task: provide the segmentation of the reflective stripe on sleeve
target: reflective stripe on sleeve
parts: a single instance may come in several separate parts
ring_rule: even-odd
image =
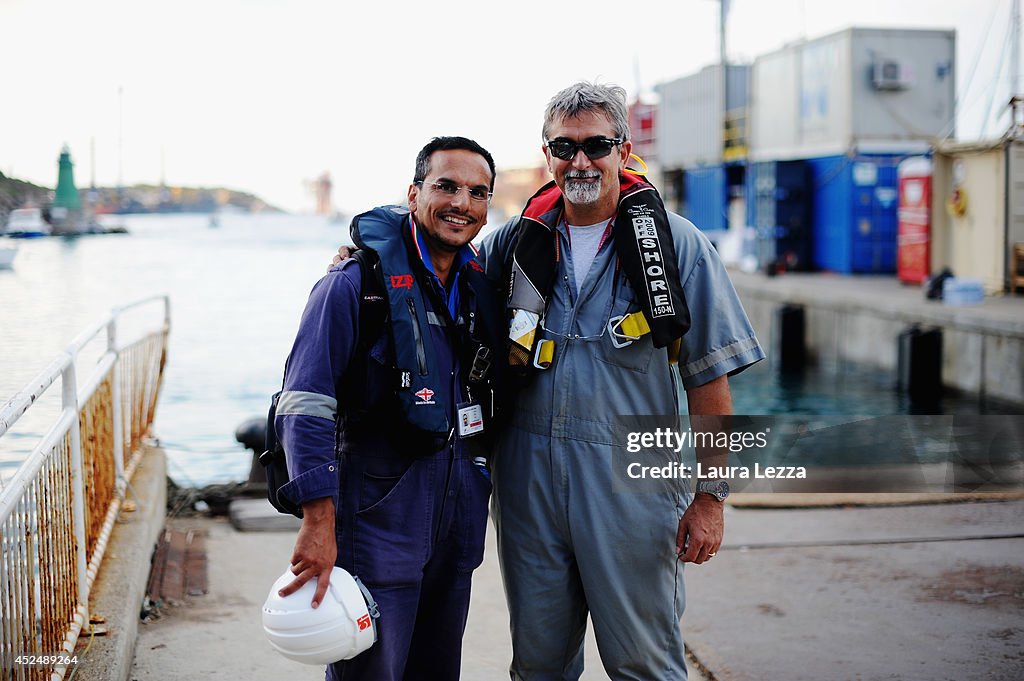
[[[335,398],[316,393],[297,391],[284,391],[278,401],[276,415],[279,416],[291,414],[317,417],[334,421],[336,418],[337,402]]]
[[[687,364],[683,367],[681,372],[683,376],[694,376],[718,363],[731,358],[758,347],[758,342],[756,337],[750,337],[744,340],[737,341],[715,351],[693,362]]]

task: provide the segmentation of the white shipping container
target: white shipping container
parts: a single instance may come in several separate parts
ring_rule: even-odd
[[[749,146],[752,160],[756,152],[761,152],[764,159],[771,160],[784,157],[774,155],[785,153],[800,146],[798,107],[800,99],[800,52],[797,46],[787,46],[778,51],[758,58],[751,67],[750,77]]]
[[[750,159],[755,160],[776,160],[840,154],[854,148],[864,151],[910,150],[953,132],[953,107],[955,95],[955,30],[870,29],[851,28],[822,38],[788,46],[755,60],[751,73],[751,117]]]
[[[814,148],[825,147],[835,144],[847,145],[852,141],[850,132],[852,124],[851,84],[856,80],[851,69],[850,58],[852,33],[848,31],[834,36],[805,43],[800,51],[798,118],[798,141],[801,145]]]
[[[660,96],[656,121],[657,154],[660,165],[668,169],[720,164],[722,160],[723,132],[723,111],[721,69],[720,64],[703,68],[699,73],[657,85],[656,90]],[[741,65],[730,65],[730,92],[734,98],[740,99],[739,106],[744,105],[742,93],[737,91],[746,80],[749,67]]]

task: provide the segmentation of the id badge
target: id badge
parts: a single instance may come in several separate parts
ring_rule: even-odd
[[[457,406],[457,413],[458,433],[460,437],[468,437],[476,435],[484,431],[484,424],[483,411],[481,405],[477,403],[462,403]]]

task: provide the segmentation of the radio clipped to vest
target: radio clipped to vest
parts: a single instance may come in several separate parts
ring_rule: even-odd
[[[532,367],[543,370],[550,366],[554,356],[555,341],[539,337],[546,305],[545,297],[539,292],[546,286],[551,286],[549,273],[545,272],[542,283],[533,282],[519,262],[519,258],[532,260],[538,258],[544,259],[557,257],[553,241],[541,233],[546,227],[535,222],[520,220],[518,227],[521,232],[529,232],[534,235],[531,240],[532,248],[527,252],[520,253],[517,247],[511,262],[508,308],[509,312],[509,366],[520,373]]]

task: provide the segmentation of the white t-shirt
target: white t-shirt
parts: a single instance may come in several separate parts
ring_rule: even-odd
[[[574,272],[577,293],[579,292],[598,252],[606,228],[611,220],[605,220],[595,224],[583,226],[567,225],[572,251],[572,264]]]

